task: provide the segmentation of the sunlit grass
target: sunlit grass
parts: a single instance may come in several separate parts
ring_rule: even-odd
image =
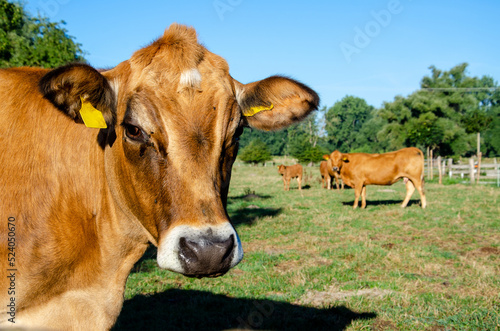
[[[352,210],[354,193],[351,189],[329,191],[322,189],[318,169],[306,167],[307,179],[301,192],[297,190],[297,184],[292,181],[290,191],[285,192],[276,167],[253,167],[235,163],[229,195],[228,211],[241,238],[245,254],[243,261],[223,277],[212,279],[192,279],[158,269],[152,252],[137,265],[127,284],[125,308],[118,323],[118,329],[143,328],[145,318],[149,319],[148,328],[206,329],[219,330],[249,326],[255,329],[302,329],[307,324],[319,329],[346,328],[350,330],[379,329],[494,330],[500,328],[500,190],[492,186],[441,185],[426,182],[428,206],[424,211],[419,205],[419,196],[416,191],[407,209],[399,207],[405,195],[405,187],[401,182],[389,187],[373,186],[367,187],[367,209]],[[187,322],[187,317],[191,310],[196,310],[197,316]],[[217,304],[222,311],[214,313],[213,306]]]

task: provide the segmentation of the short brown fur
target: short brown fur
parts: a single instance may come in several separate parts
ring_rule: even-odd
[[[320,171],[322,178],[322,187],[325,188],[330,189],[328,190],[333,189],[332,182],[334,178],[335,180],[337,191],[341,187],[342,191],[344,188],[344,184],[343,180],[340,184],[341,177],[338,171],[333,171],[331,164],[332,163],[328,161],[329,159],[329,155],[323,155],[323,158],[327,161],[321,161],[320,166]]]
[[[401,207],[406,207],[416,187],[419,192],[421,199],[421,204],[422,208],[426,208],[426,199],[424,191],[423,170],[424,160],[423,153],[417,148],[411,147],[392,152],[380,154],[354,153],[341,153],[336,150],[330,156],[331,165],[334,171],[339,170],[341,177],[344,183],[354,188],[355,194],[355,199],[353,208],[357,208],[360,194],[362,198],[361,208],[366,208],[366,185],[391,185],[403,178],[409,178],[405,181],[407,193]]]
[[[292,178],[297,178],[298,185],[298,189],[301,190],[302,179],[303,173],[303,169],[302,165],[298,164],[294,164],[296,165],[288,166],[282,165],[278,166],[278,172],[282,175],[284,184],[284,190],[289,192],[290,188],[290,182]]]
[[[150,244],[158,245],[158,261],[177,272],[196,277],[221,275],[241,259],[242,251],[225,210],[232,166],[238,152],[238,137],[246,126],[276,130],[303,118],[318,106],[319,99],[316,93],[298,82],[284,78],[244,84],[231,78],[226,60],[206,50],[198,41],[194,29],[174,24],[159,39],[110,70],[98,71],[87,65],[71,65],[52,70],[33,68],[0,69],[0,125],[3,129],[0,139],[0,220],[15,219],[16,257],[16,324],[10,324],[6,304],[0,310],[0,329],[9,325],[46,329],[105,330],[111,328],[121,310],[126,280],[131,269]],[[172,265],[168,249],[176,230],[180,229],[193,236],[208,236],[212,228],[230,232],[228,255],[236,259],[218,265],[215,258],[207,270]],[[102,111],[108,125],[106,131],[84,127],[78,113],[82,97]],[[257,114],[248,121],[241,112],[249,103],[245,95],[254,95],[257,88],[260,100],[251,101],[261,104],[275,102],[277,113]],[[0,260],[7,261],[7,226],[0,229]],[[190,72],[198,86],[187,86],[180,78]],[[6,267],[0,271],[0,288],[7,289]],[[7,291],[1,291],[0,302],[8,302]]]

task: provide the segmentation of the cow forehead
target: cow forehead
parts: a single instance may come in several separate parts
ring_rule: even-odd
[[[330,164],[337,165],[341,162],[342,157],[342,153],[338,152],[340,151],[334,150],[336,151],[332,152],[328,161],[332,163]]]
[[[136,117],[154,117],[154,120],[139,119],[139,122],[160,123],[165,129],[178,130],[191,135],[195,141],[203,141],[211,136],[211,132],[224,130],[224,124],[233,119],[237,120],[235,83],[229,74],[229,68],[226,61],[221,57],[210,52],[198,43],[195,36],[190,34],[188,29],[175,29],[170,28],[165,35],[150,45],[138,51],[123,65],[117,67],[114,74],[109,72],[108,76],[115,76],[119,82],[114,85],[119,97],[118,119],[126,117],[125,112],[137,112]],[[130,100],[136,99],[138,94],[142,95],[138,99],[145,100],[154,107],[139,107],[139,109],[130,109]]]
[[[150,45],[134,53],[129,61],[132,73],[132,79],[136,84],[154,86],[163,89],[170,89],[176,92],[180,92],[185,88],[192,88],[196,90],[200,90],[202,81],[206,80],[211,81],[216,81],[222,78],[229,78],[229,68],[227,62],[222,58],[210,52],[203,46],[198,43],[194,29],[175,25],[165,31],[164,35]]]

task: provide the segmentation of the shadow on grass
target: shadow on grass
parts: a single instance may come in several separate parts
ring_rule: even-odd
[[[216,330],[239,329],[272,330],[342,330],[349,326],[353,321],[360,319],[372,319],[378,317],[374,312],[362,313],[355,312],[345,307],[328,308],[322,309],[297,305],[271,300],[235,298],[203,291],[171,289],[164,292],[148,296],[138,295],[131,299],[125,301],[124,305],[113,331],[130,330]]]
[[[345,184],[344,189],[339,188],[338,190],[335,185],[335,183],[332,187],[334,188],[330,190],[338,193],[343,191],[344,190],[350,190],[348,191],[352,190],[352,188],[346,185]],[[321,187],[322,189],[327,190],[326,188]]]
[[[147,272],[155,270],[157,270],[158,267],[156,259],[157,257],[157,249],[154,245],[150,244],[145,252],[141,258],[135,263],[133,269],[132,267],[131,273]]]
[[[367,203],[366,208],[369,208],[370,206],[389,205],[401,205],[403,201],[402,199],[400,200],[375,200],[371,201],[367,199]],[[410,200],[407,206],[418,205],[420,204],[420,200]],[[342,202],[343,205],[352,207],[353,203],[354,205],[354,200],[350,201],[346,201]],[[357,207],[361,207],[361,201],[360,200]]]
[[[243,224],[252,225],[256,222],[256,220],[262,217],[270,216],[272,217],[277,215],[282,212],[282,208],[267,208],[255,207],[253,208],[249,206],[247,207],[238,209],[229,213],[233,226],[236,227]]]
[[[265,195],[255,194],[255,192],[251,192],[253,193],[250,193],[238,196],[230,196],[228,199],[228,204],[232,203],[233,200],[240,200],[251,201],[257,199],[269,199],[273,197],[269,195]]]

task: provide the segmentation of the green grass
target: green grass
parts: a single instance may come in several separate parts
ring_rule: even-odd
[[[216,330],[245,328],[273,330],[371,330],[494,330],[500,327],[500,189],[491,186],[443,185],[426,183],[427,209],[421,210],[417,191],[406,209],[399,208],[406,191],[401,182],[389,187],[367,186],[367,209],[352,210],[354,190],[330,191],[321,188],[319,169],[307,167],[303,192],[298,191],[296,181],[292,181],[290,192],[284,192],[282,181],[275,167],[251,167],[237,162],[234,168],[228,203],[228,211],[241,238],[245,252],[243,261],[223,277],[212,279],[191,279],[158,268],[154,259],[155,251],[149,250],[130,276],[127,284],[125,305],[115,330],[194,330]]]

